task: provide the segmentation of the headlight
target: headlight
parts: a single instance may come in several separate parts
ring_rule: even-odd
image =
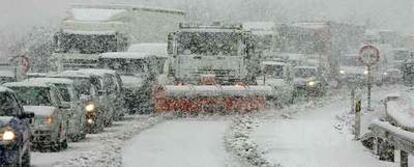
[[[310,86],[315,86],[316,84],[316,82],[314,81],[310,81],[310,83],[309,81],[307,85]]]
[[[386,72],[384,72],[383,75],[386,76],[389,74]]]
[[[340,74],[345,74],[345,71],[344,70],[340,70]]]
[[[49,116],[45,119],[45,123],[50,126],[53,124],[53,118],[50,116]]]
[[[366,75],[368,75],[368,70],[365,70],[364,73]]]
[[[93,104],[89,104],[85,106],[85,110],[89,112],[91,112],[95,110],[95,105]]]
[[[93,119],[88,119],[87,122],[89,124],[93,124],[94,123]]]
[[[9,141],[14,140],[15,136],[15,133],[11,130],[7,130],[5,131],[4,131],[2,139],[4,141]]]

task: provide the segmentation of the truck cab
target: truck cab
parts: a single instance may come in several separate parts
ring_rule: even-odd
[[[263,85],[272,86],[273,90],[272,96],[268,97],[277,105],[281,106],[287,104],[291,102],[293,97],[293,69],[290,63],[286,61],[278,60],[272,60],[262,62],[262,73],[260,77],[259,76],[257,81],[259,85]]]
[[[169,74],[174,77],[175,83],[191,84],[200,85],[203,77],[209,77],[213,76],[216,83],[223,85],[234,85],[240,82],[248,84],[255,84],[253,80],[253,74],[259,71],[260,62],[255,62],[252,48],[251,33],[244,31],[241,25],[227,25],[215,24],[208,26],[193,24],[183,24],[180,24],[180,30],[169,35],[168,51],[172,58],[169,69]]]
[[[50,59],[52,63],[52,69],[60,72],[66,70],[74,70],[84,68],[96,68],[99,54],[107,52],[111,52],[126,51],[128,46],[128,40],[126,36],[122,33],[115,31],[83,31],[64,29],[55,34],[54,38],[55,52]]]

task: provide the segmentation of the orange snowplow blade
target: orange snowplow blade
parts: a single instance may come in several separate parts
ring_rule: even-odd
[[[266,86],[199,86],[186,85],[182,86],[168,86],[156,88],[154,93],[155,111],[158,112],[168,112],[172,111],[187,112],[220,112],[251,111],[264,109],[266,104],[266,96],[271,92],[271,88]]]

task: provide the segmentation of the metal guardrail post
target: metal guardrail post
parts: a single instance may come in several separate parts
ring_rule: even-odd
[[[408,153],[404,151],[401,150],[400,155],[400,166],[403,167],[408,167]]]

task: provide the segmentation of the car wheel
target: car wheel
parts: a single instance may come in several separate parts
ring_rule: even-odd
[[[31,161],[30,149],[29,148],[27,149],[26,150],[22,158],[22,161],[21,166],[24,167],[30,167]]]

